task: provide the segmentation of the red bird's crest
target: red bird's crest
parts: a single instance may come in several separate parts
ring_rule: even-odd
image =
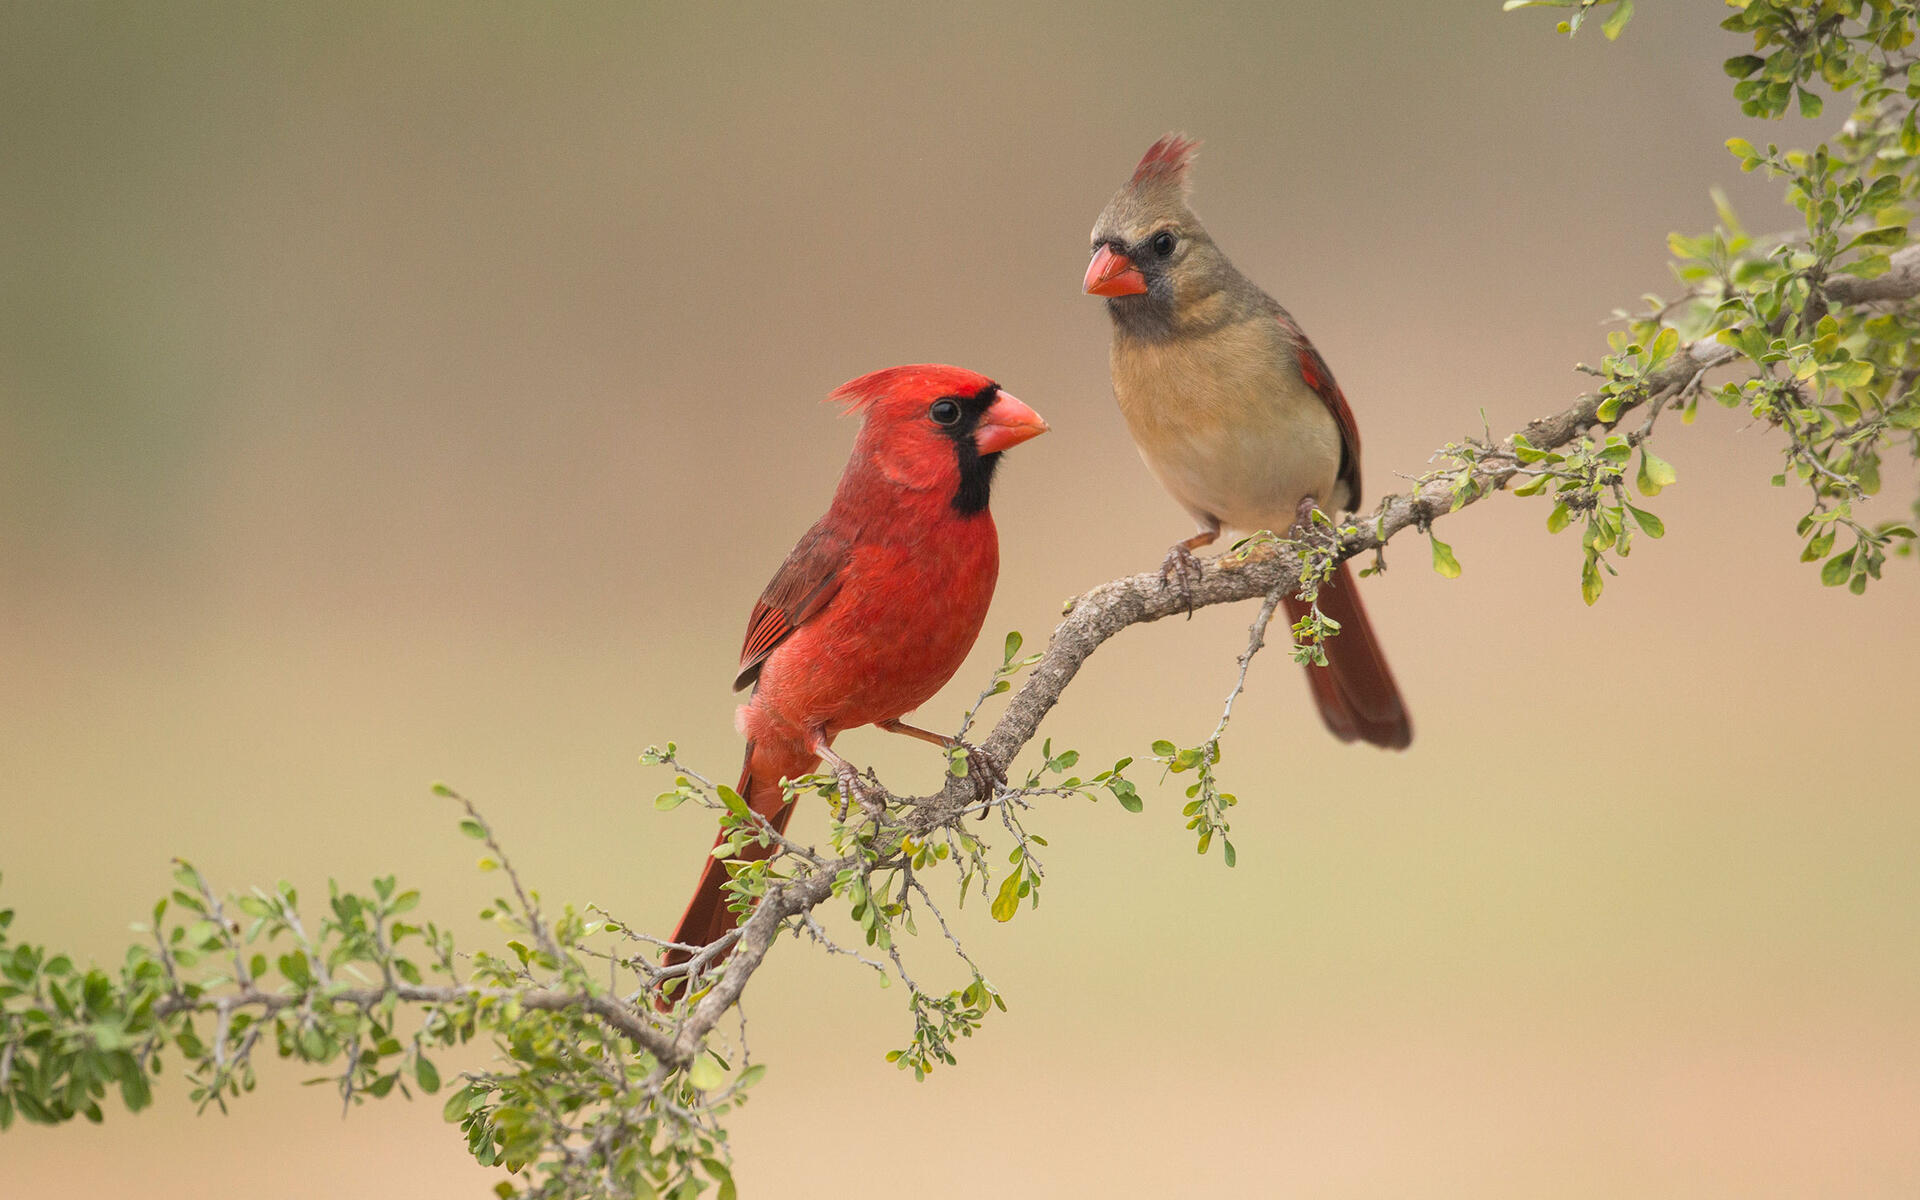
[[[894,396],[909,396],[917,398],[924,394],[929,399],[943,394],[971,395],[992,384],[986,377],[965,369],[937,364],[916,364],[886,368],[851,380],[834,389],[826,400],[841,403],[847,413],[861,414]]]
[[[1131,178],[1132,186],[1139,188],[1165,183],[1179,187],[1183,194],[1190,188],[1187,173],[1200,142],[1180,133],[1169,133],[1154,143],[1140,160]]]

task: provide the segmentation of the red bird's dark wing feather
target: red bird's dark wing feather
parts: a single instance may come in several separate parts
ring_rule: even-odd
[[[1337,479],[1347,484],[1350,494],[1346,507],[1356,511],[1361,503],[1360,454],[1360,437],[1354,416],[1340,388],[1322,356],[1290,318],[1283,315],[1279,319],[1284,333],[1294,347],[1297,364],[1302,380],[1322,401],[1335,418],[1342,436],[1343,454]]]
[[[838,590],[849,547],[846,538],[818,523],[798,542],[757,601],[750,618],[733,690],[740,691],[755,681],[767,657],[788,636],[824,607]]]

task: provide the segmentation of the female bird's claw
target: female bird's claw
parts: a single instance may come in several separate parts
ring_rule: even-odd
[[[1160,571],[1160,579],[1164,588],[1170,581],[1177,580],[1189,620],[1194,612],[1192,585],[1201,572],[1200,562],[1184,542],[1175,544],[1166,555]]]
[[[1312,516],[1318,505],[1316,498],[1311,495],[1303,496],[1297,505],[1294,525],[1289,535],[1297,539],[1312,529]]]

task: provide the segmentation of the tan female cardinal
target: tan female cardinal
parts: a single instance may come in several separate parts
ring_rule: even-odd
[[[736,718],[748,745],[738,791],[751,808],[783,832],[791,813],[780,784],[829,763],[850,795],[857,791],[854,768],[831,748],[837,734],[867,724],[951,748],[959,743],[900,720],[934,695],[960,667],[982,627],[998,574],[997,534],[987,503],[1001,452],[1048,430],[1035,411],[982,375],[951,366],[915,365],[880,370],[843,385],[830,396],[865,418],[829,510],[797,543],[753,607],[733,688],[754,688]],[[690,946],[711,943],[736,924],[720,890],[728,877],[723,862],[709,858],[673,940]],[[685,961],[686,951],[674,951],[667,962]]]
[[[1118,404],[1147,467],[1200,525],[1199,533],[1172,547],[1162,573],[1185,576],[1193,570],[1192,551],[1215,541],[1222,529],[1286,531],[1316,506],[1331,512],[1355,509],[1361,502],[1359,434],[1351,410],[1324,361],[1289,314],[1232,265],[1188,206],[1190,165],[1197,142],[1170,134],[1151,147],[1096,220],[1084,291],[1105,298],[1113,326],[1111,369]],[[1411,741],[1411,722],[1344,562],[1318,592],[1321,611],[1341,624],[1338,636],[1327,643],[1328,667],[1308,669],[1312,689],[1326,726],[1344,742],[1358,738],[1386,748],[1405,748]],[[1297,622],[1305,607],[1289,596],[1287,610]]]

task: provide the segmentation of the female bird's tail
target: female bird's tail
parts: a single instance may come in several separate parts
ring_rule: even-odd
[[[1312,690],[1325,725],[1341,741],[1360,739],[1383,748],[1403,749],[1410,744],[1412,732],[1408,713],[1370,625],[1347,565],[1343,560],[1317,593],[1322,614],[1340,623],[1340,632],[1326,644],[1327,667],[1307,667]],[[1296,598],[1288,595],[1284,606],[1295,623],[1310,610]]]
[[[782,779],[809,775],[821,760],[803,747],[789,744],[749,742],[737,791],[753,811],[765,818],[777,832],[784,832],[794,807],[784,803]],[[722,887],[730,879],[724,860],[708,857],[695,892],[671,940],[693,946],[709,944],[735,927],[737,919],[728,907]],[[738,859],[757,860],[770,856],[771,847],[750,845],[739,853]],[[672,949],[664,958],[667,966],[688,960],[690,952]]]

